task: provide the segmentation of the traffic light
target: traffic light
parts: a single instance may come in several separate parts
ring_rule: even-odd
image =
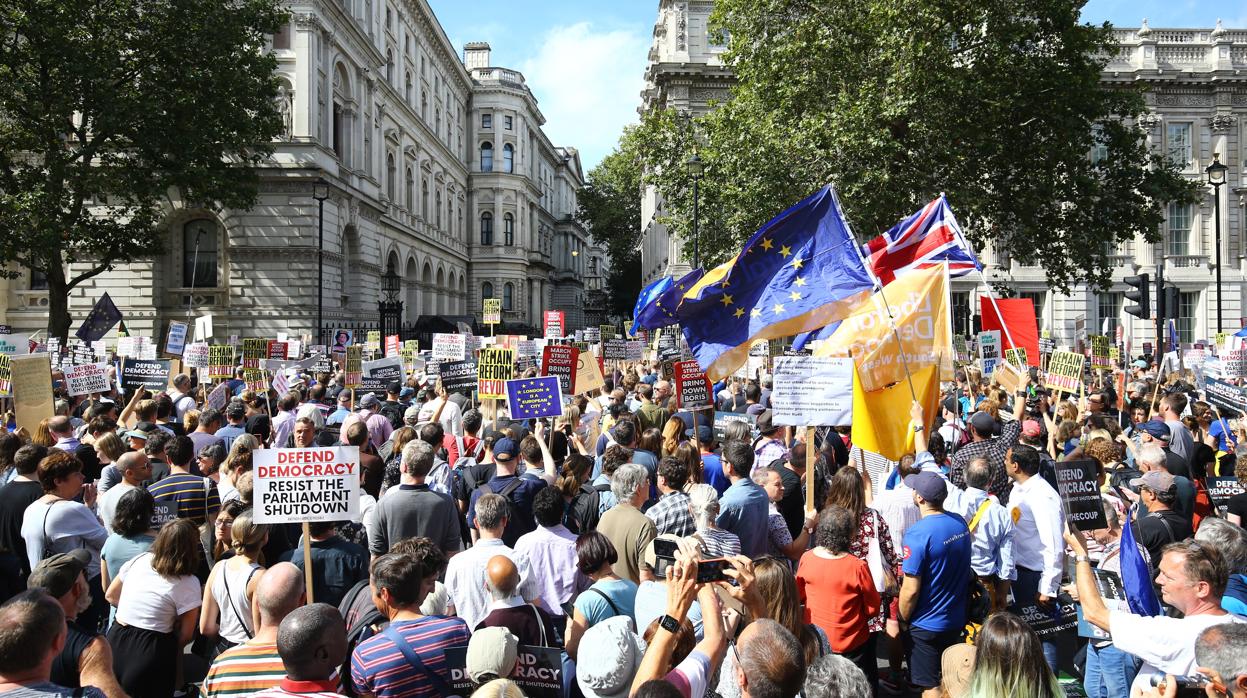
[[[1164,303],[1163,307],[1165,311],[1164,319],[1177,319],[1179,316],[1179,289],[1175,286],[1167,286],[1164,290]]]
[[[1151,298],[1150,279],[1148,274],[1141,274],[1137,276],[1127,277],[1122,281],[1133,289],[1126,292],[1125,297],[1135,304],[1126,307],[1124,312],[1145,320],[1151,318]]]

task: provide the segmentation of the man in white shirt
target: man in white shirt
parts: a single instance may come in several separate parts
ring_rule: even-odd
[[[441,408],[439,421],[445,433],[458,437],[463,435],[462,424],[462,411],[459,405],[450,399],[439,379],[435,392],[437,397],[425,403],[419,410],[418,423],[430,422],[433,417]],[[441,407],[444,402],[446,407]]]
[[[185,413],[196,407],[195,398],[191,395],[192,389],[192,381],[189,375],[181,373],[174,377],[172,383],[175,390],[168,394],[172,401],[178,423],[183,422]]]
[[[966,521],[972,536],[972,570],[988,590],[992,597],[993,612],[1005,609],[1012,580],[1015,575],[1014,550],[1014,528],[1008,511],[986,490],[990,481],[990,466],[985,458],[975,458],[968,464],[965,473],[967,486],[958,511]]]
[[[1174,392],[1166,395],[1161,399],[1159,416],[1170,429],[1169,448],[1189,465],[1194,452],[1194,440],[1189,430],[1181,420],[1182,414],[1186,409],[1188,401],[1186,394],[1179,392]]]
[[[1006,472],[1014,483],[1009,499],[1009,515],[1014,525],[1013,544],[1015,571],[1013,586],[1014,602],[1009,610],[1025,617],[1025,609],[1037,609],[1039,613],[1054,614],[1059,612],[1056,601],[1063,571],[1064,551],[1064,517],[1060,495],[1039,475],[1040,461],[1039,451],[1024,445],[1017,445],[1005,453]],[[1057,671],[1057,647],[1054,641],[1043,641],[1043,648],[1046,661],[1053,672]]]
[[[143,483],[152,477],[152,469],[147,455],[142,451],[134,451],[123,454],[114,465],[122,477],[121,481],[99,496],[97,513],[106,530],[113,533],[112,524],[119,500],[128,491],[142,487]]]
[[[510,505],[506,497],[491,493],[480,496],[475,505],[475,523],[480,537],[472,547],[450,558],[445,575],[445,585],[449,592],[456,614],[466,622],[469,628],[475,628],[487,614],[492,600],[486,585],[486,570],[489,560],[495,556],[504,555],[514,562],[519,571],[521,579],[519,594],[528,602],[534,602],[540,605],[541,591],[534,582],[534,576],[530,573],[527,559],[505,544],[501,538],[507,522]]]
[[[1097,587],[1083,537],[1066,533],[1065,539],[1075,553],[1077,586],[1084,620],[1111,634],[1116,647],[1143,660],[1143,664],[1132,685],[1132,696],[1148,690],[1152,677],[1158,675],[1191,676],[1196,670],[1195,643],[1200,634],[1209,627],[1225,623],[1241,623],[1245,621],[1221,609],[1221,600],[1228,578],[1228,568],[1224,558],[1216,548],[1207,542],[1188,540],[1168,545],[1163,552],[1156,581],[1160,585],[1163,601],[1183,613],[1183,618],[1138,616],[1125,610],[1108,610]]]

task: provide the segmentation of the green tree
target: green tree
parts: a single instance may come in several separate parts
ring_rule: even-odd
[[[1142,232],[1150,243],[1158,241],[1166,202],[1194,200],[1194,185],[1180,177],[1172,164],[1147,150],[1144,134],[1132,124],[1145,108],[1140,90],[1107,86],[1100,81],[1104,57],[1117,49],[1110,27],[1079,24],[1079,0],[718,0],[712,22],[731,36],[727,59],[738,79],[730,100],[696,121],[699,145],[680,139],[677,119],[669,113],[649,114],[638,131],[646,142],[645,171],[666,198],[668,223],[688,237],[692,183],[682,163],[696,146],[707,167],[700,206],[717,217],[713,226],[701,225],[701,255],[711,264],[735,253],[747,237],[772,216],[829,182],[836,186],[848,219],[862,239],[875,236],[944,191],[972,244],[980,250],[989,241],[1021,262],[1042,264],[1053,286],[1065,291],[1076,282],[1106,283],[1113,269],[1107,256],[1111,246]],[[1108,155],[1094,162],[1090,155],[1098,143]]]
[[[47,276],[50,312],[48,334],[65,339],[69,330],[68,295],[74,287],[120,263],[161,253],[164,242],[159,223],[174,205],[247,208],[255,202],[258,179],[254,166],[270,154],[282,122],[276,106],[275,57],[265,48],[267,39],[289,17],[276,0],[99,0],[89,3],[67,3],[60,0],[13,0],[0,5],[0,256],[0,265],[15,263]]]
[[[640,144],[635,127],[627,127],[617,147],[588,173],[585,184],[578,193],[578,219],[587,226],[594,240],[605,247],[610,259],[610,272],[607,282],[608,314],[629,317],[641,288],[641,260],[640,256],[642,177],[641,173]]]

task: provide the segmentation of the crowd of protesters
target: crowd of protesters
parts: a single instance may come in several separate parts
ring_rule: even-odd
[[[1095,388],[1082,399],[1053,394],[1027,379],[1012,395],[967,368],[946,384],[938,416],[911,409],[914,452],[896,463],[853,446],[853,428],[817,429],[814,440],[773,423],[769,376],[715,385],[715,410],[681,411],[656,362],[637,362],[611,372],[605,390],[572,398],[559,419],[522,421],[417,375],[375,394],[345,390],[342,373],[299,376],[285,395],[249,392],[241,382],[223,408],[212,408],[192,376],[176,375],[168,392],[67,397],[54,371],[55,414],[34,428],[0,432],[0,601],[0,698],[48,696],[347,696],[525,695],[519,647],[549,648],[559,657],[563,698],[912,695],[1056,697],[1063,670],[1095,698],[1176,694],[1178,683],[1206,685],[1207,695],[1247,696],[1247,494],[1216,508],[1206,485],[1212,475],[1247,475],[1247,432],[1218,413],[1182,375],[1160,376],[1144,362],[1130,367],[1125,394]],[[258,449],[338,444],[360,448],[360,518],[312,525],[260,524],[253,515],[253,460]],[[1058,462],[1076,457],[1095,461],[1107,527],[1082,534],[1070,527],[1055,483]],[[1161,613],[1149,616],[1104,597],[1096,578],[1142,558]],[[1061,615],[1066,598],[1099,634],[1065,649],[1045,622]]]

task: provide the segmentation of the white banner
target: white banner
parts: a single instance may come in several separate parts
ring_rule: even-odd
[[[209,344],[202,342],[197,342],[185,346],[183,354],[183,363],[188,368],[207,369],[210,362],[210,353]]]
[[[5,335],[0,335],[0,354],[19,355],[24,355],[29,353],[29,339],[27,335],[21,334],[7,334]]]
[[[68,395],[73,396],[84,395],[94,393],[103,393],[109,391],[109,382],[107,373],[108,363],[89,363],[68,367],[64,371]]]
[[[851,424],[853,396],[853,362],[851,358],[803,356],[782,356],[774,358],[773,391],[771,397],[774,424],[794,426],[838,426]]]
[[[432,358],[439,360],[461,361],[465,359],[466,341],[465,335],[456,334],[434,333],[432,344]]]
[[[349,520],[359,519],[360,481],[359,448],[352,445],[324,448],[286,448],[257,450],[254,455],[254,509],[256,523],[270,524]]]

